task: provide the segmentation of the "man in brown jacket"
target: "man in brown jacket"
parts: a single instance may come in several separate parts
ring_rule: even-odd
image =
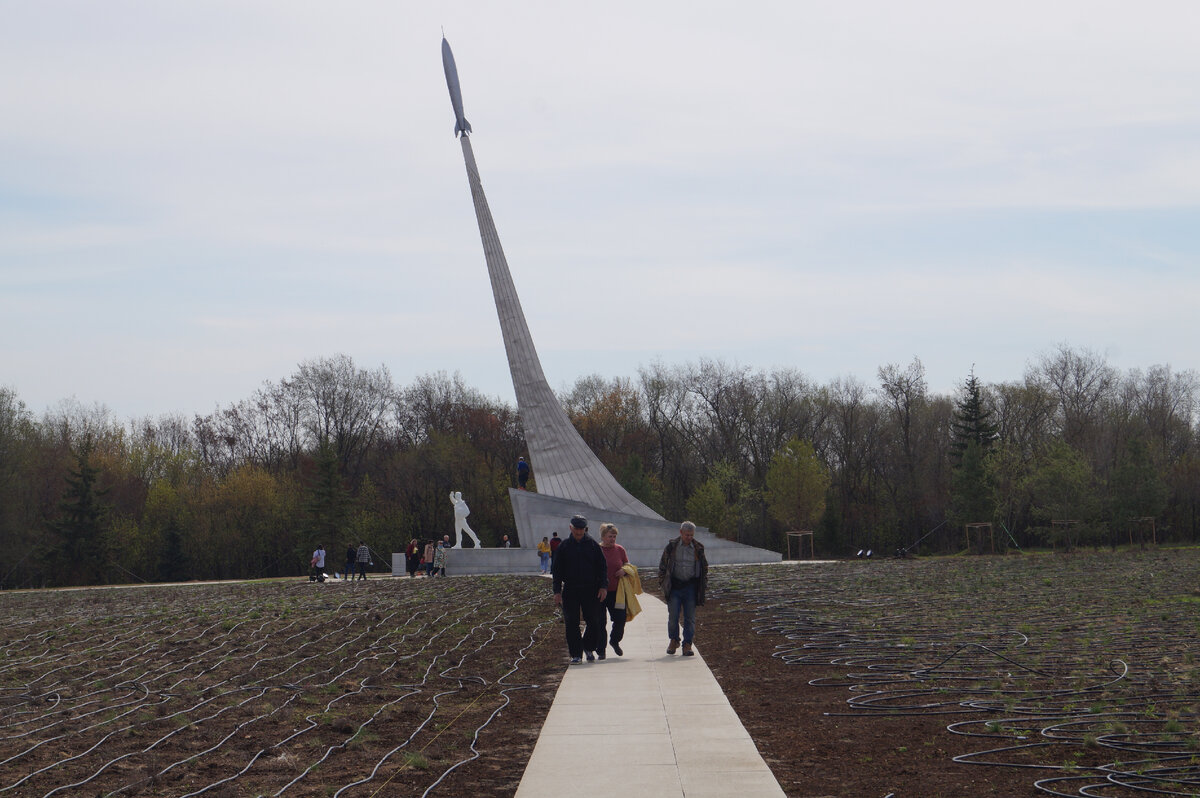
[[[708,565],[702,544],[694,539],[696,525],[688,520],[681,524],[679,537],[668,543],[660,560],[659,576],[668,605],[668,626],[669,644],[666,652],[673,655],[679,647],[680,641],[679,623],[681,608],[683,613],[683,656],[692,656],[695,627],[695,608],[704,604],[707,581]]]

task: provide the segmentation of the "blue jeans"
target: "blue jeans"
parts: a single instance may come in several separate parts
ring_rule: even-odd
[[[548,571],[550,567],[550,557],[549,553],[539,552],[540,562],[540,568],[542,572]]]
[[[683,643],[689,643],[693,642],[695,627],[695,615],[697,588],[695,582],[689,582],[679,587],[673,587],[668,602],[668,634],[670,640],[679,640],[680,609],[683,609]]]

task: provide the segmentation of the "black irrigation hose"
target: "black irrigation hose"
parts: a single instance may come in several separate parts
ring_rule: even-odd
[[[767,567],[754,572],[714,569],[709,588],[732,611],[751,613],[756,633],[782,639],[773,655],[785,666],[841,666],[844,676],[811,679],[809,685],[847,689],[849,712],[828,714],[844,717],[966,715],[946,728],[952,734],[993,741],[995,746],[953,758],[960,763],[1053,772],[1032,784],[1047,795],[1119,798],[1147,795],[1200,796],[1200,653],[1194,644],[1200,621],[1195,582],[1200,552],[1188,550],[1054,556],[838,563],[827,567]]]
[[[511,702],[510,692],[525,690],[537,689],[541,686],[534,684],[522,684],[520,685],[507,685],[499,693],[504,700],[487,718],[482,724],[475,729],[470,746],[471,756],[458,762],[451,766],[432,784],[423,792],[421,798],[427,798],[442,782],[451,773],[460,767],[479,758],[480,752],[475,748],[480,732],[490,724]],[[538,633],[546,626],[556,626],[558,621],[545,621],[537,626],[531,634],[529,644],[520,651],[517,659],[510,670],[498,680],[496,684],[502,684],[510,676],[517,672],[521,663],[526,657],[528,652],[538,641]]]
[[[501,583],[465,580],[391,584],[339,601],[295,585],[188,587],[185,599],[127,589],[88,594],[25,594],[0,612],[0,725],[10,736],[0,739],[0,757],[11,763],[52,743],[58,758],[0,791],[52,795],[85,787],[92,793],[115,795],[185,773],[195,796],[232,783],[257,784],[278,774],[278,763],[265,772],[260,767],[272,753],[302,760],[289,783],[268,788],[283,793],[337,749],[342,750],[400,701],[422,701],[429,714],[411,734],[414,739],[448,709],[446,698],[487,693],[497,640],[507,627],[531,628],[530,639],[497,685],[501,703],[476,729],[460,760],[446,769],[426,791],[433,790],[452,771],[477,758],[478,734],[510,703],[512,692],[539,687],[509,682],[537,637],[552,617],[541,580],[514,580]],[[300,741],[323,725],[319,704],[301,723],[234,765],[229,760],[236,741],[258,723],[264,735],[287,724],[288,710],[323,692],[338,692],[325,703],[325,711],[353,720],[346,738],[304,764],[310,749]],[[233,765],[221,776],[195,783],[197,768],[216,760]],[[34,606],[40,616],[57,615],[55,631],[31,631],[28,615]],[[431,693],[432,679],[449,680],[451,688]],[[125,611],[131,601],[147,602],[134,612]],[[499,605],[505,609],[480,615],[478,610]],[[418,682],[406,686],[416,665]],[[377,761],[376,772],[388,763],[385,756]],[[508,633],[506,647],[517,644]]]

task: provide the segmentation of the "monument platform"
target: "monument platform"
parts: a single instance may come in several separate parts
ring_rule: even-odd
[[[679,535],[679,523],[597,508],[581,502],[514,489],[509,489],[516,520],[520,546],[511,548],[475,548],[449,549],[446,553],[446,575],[515,574],[536,574],[541,570],[536,547],[543,537],[550,538],[556,531],[562,540],[569,534],[569,519],[575,515],[582,515],[589,520],[589,534],[598,541],[601,522],[615,523],[619,531],[617,542],[625,548],[631,563],[640,568],[657,568],[666,543]],[[700,527],[695,537],[704,545],[709,565],[774,563],[783,560],[780,553],[725,540]],[[392,575],[401,577],[406,573],[403,553],[392,553]]]
[[[519,548],[476,548],[450,549],[446,551],[446,576],[504,574],[538,574],[540,570],[539,558],[535,547]],[[392,576],[406,576],[405,557],[402,552],[392,554]]]
[[[509,489],[520,543],[533,549],[543,537],[549,537],[556,531],[561,539],[568,534],[569,519],[574,515],[582,515],[589,520],[589,534],[599,541],[599,525],[605,521],[615,524],[619,531],[617,542],[625,548],[631,562],[638,567],[657,567],[666,543],[678,536],[679,523],[622,512],[602,509],[582,502],[514,489]],[[724,540],[700,526],[695,537],[703,544],[710,565],[768,563],[782,561],[781,553]]]

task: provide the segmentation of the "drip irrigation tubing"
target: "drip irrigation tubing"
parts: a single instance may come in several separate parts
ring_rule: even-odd
[[[751,572],[716,569],[710,576],[710,591],[728,609],[749,614],[754,633],[778,639],[774,655],[782,667],[831,666],[844,668],[843,676],[813,678],[809,685],[847,690],[847,711],[826,714],[849,718],[959,716],[946,727],[948,733],[991,743],[952,761],[977,766],[1020,768],[1054,774],[1031,782],[1036,789],[1049,795],[1127,798],[1150,795],[1200,796],[1200,666],[1195,641],[1200,625],[1200,591],[1194,590],[1200,551],[1139,552],[852,562],[803,569],[769,566]]]
[[[371,788],[380,777],[428,780],[416,791],[430,795],[454,783],[451,776],[479,758],[481,734],[520,692],[541,689],[533,680],[516,678],[532,649],[555,626],[543,579],[381,580],[349,594],[335,582],[316,589],[306,582],[186,587],[184,594],[136,588],[13,596],[0,613],[0,770],[20,768],[20,777],[0,778],[0,794],[58,796],[80,792],[114,796],[141,790],[178,795],[203,795],[235,784],[238,791],[277,796],[296,792],[319,771],[322,786],[343,795]],[[424,769],[407,760],[393,771],[398,752],[417,745],[437,752]],[[27,622],[30,615],[54,619],[52,629]],[[383,739],[404,739],[403,746],[380,745]],[[444,744],[452,731],[462,748]]]

